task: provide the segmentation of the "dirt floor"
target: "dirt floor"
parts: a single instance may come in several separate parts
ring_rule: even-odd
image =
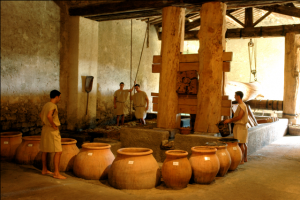
[[[106,181],[84,180],[76,177],[71,173],[66,173],[67,180],[58,180],[48,176],[42,176],[38,170],[31,166],[22,166],[6,162],[1,162],[1,199],[27,199],[34,200],[41,199],[45,200],[50,199],[99,199],[103,200],[110,199],[126,200],[145,199],[149,200],[160,199],[164,200],[187,199],[223,200],[224,199],[232,200],[239,199],[248,200],[267,199],[277,200],[281,199],[300,200],[300,136],[287,136],[279,140],[249,156],[249,162],[240,166],[237,170],[229,173],[224,177],[217,177],[215,181],[209,185],[189,184],[187,188],[180,190],[171,190],[165,187],[163,183],[154,189],[146,190],[118,190],[109,186]]]

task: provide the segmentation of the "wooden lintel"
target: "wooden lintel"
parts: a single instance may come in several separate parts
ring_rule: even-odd
[[[246,38],[250,38],[271,37],[285,37],[286,32],[287,33],[293,32],[296,34],[300,34],[300,24],[296,24],[292,25],[286,25],[276,26],[256,27],[251,28],[231,29],[227,29],[227,31],[225,37],[229,39]],[[186,41],[191,40],[199,40],[198,35],[198,30],[196,31],[186,31],[185,34],[185,39]],[[159,33],[159,39],[161,39],[161,33]]]
[[[158,96],[160,94],[158,93],[153,93],[152,91],[151,96]]]
[[[223,96],[222,95],[222,100],[229,100],[229,96],[227,95]]]
[[[183,105],[178,105],[178,113],[194,114],[198,113],[197,112],[197,106]]]

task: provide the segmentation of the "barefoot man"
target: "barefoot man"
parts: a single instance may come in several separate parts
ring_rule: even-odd
[[[134,86],[129,90],[124,90],[124,84],[122,81],[120,84],[120,89],[116,91],[115,90],[114,97],[114,103],[115,113],[117,116],[117,126],[119,126],[119,118],[121,115],[122,119],[122,125],[124,125],[124,114],[126,114],[127,110],[125,104],[126,100],[127,101],[129,93],[130,92],[133,90]],[[135,82],[134,83],[135,85]]]
[[[136,119],[139,119],[140,123],[144,125],[146,124],[145,121],[146,116],[149,104],[149,100],[146,93],[144,91],[140,90],[140,86],[139,84],[135,84],[135,88],[137,92],[137,93],[133,95],[132,99],[135,106],[135,115]]]
[[[46,103],[43,108],[41,112],[40,117],[44,125],[43,126],[41,136],[40,149],[43,153],[42,154],[42,160],[43,166],[42,173],[43,175],[48,174],[53,174],[53,177],[59,179],[66,179],[66,177],[62,176],[59,172],[59,167],[60,159],[62,152],[61,138],[60,133],[58,127],[59,126],[61,125],[58,116],[58,109],[56,104],[60,101],[60,92],[56,90],[54,90],[50,92],[50,98],[51,98],[50,102]],[[51,153],[49,152],[55,152],[54,159],[54,166],[55,168],[54,173],[48,171],[47,166],[47,153]]]
[[[234,138],[239,140],[239,145],[242,151],[242,160],[240,164],[244,164],[244,162],[247,162],[247,147],[246,143],[248,142],[248,131],[246,125],[248,121],[248,112],[245,104],[242,100],[243,96],[243,92],[239,91],[238,91],[236,92],[235,93],[235,99],[238,103],[239,105],[235,113],[234,112],[234,116],[232,119],[228,119],[223,122],[225,123],[229,123],[234,122],[234,126],[233,131]]]

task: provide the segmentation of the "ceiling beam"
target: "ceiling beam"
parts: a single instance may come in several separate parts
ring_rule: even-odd
[[[231,18],[239,24],[244,27],[245,27],[245,24],[243,23],[238,19],[232,15],[231,14],[227,14],[227,16]]]
[[[267,11],[271,11],[277,13],[286,15],[294,17],[296,17],[300,18],[300,9],[294,7],[290,7],[286,6],[276,5],[277,6],[263,7],[259,7],[257,8],[262,9]]]
[[[226,38],[236,39],[243,38],[250,38],[271,37],[285,37],[286,33],[293,32],[297,34],[300,34],[300,24],[296,24],[294,25],[275,26],[263,27],[259,27],[255,28],[255,27],[251,28],[237,29],[227,29],[226,36]],[[185,40],[199,40],[198,37],[198,32],[200,31],[196,30],[198,31],[189,31],[185,32]],[[159,33],[159,39],[161,39],[161,33]]]
[[[162,9],[163,7],[172,6],[188,7],[201,5],[207,2],[218,1],[220,0],[129,0],[117,3],[94,5],[90,5],[82,7],[69,7],[69,16],[86,16],[107,15],[114,14],[131,12],[140,11],[145,11]],[[288,3],[288,2],[281,0],[254,0],[250,1],[240,0],[226,0],[222,1],[228,5],[228,9],[236,7],[259,6],[264,6],[269,4]]]
[[[264,15],[253,24],[253,28],[254,27],[257,25],[267,17],[273,12],[271,11],[267,11],[269,12]]]
[[[253,27],[253,7],[248,7],[250,8],[246,8],[245,11],[245,27]]]

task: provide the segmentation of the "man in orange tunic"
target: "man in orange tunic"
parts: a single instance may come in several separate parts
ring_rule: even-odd
[[[43,106],[40,116],[43,123],[44,124],[42,129],[41,138],[40,149],[43,153],[42,154],[42,160],[43,166],[42,173],[43,175],[48,174],[53,174],[53,177],[59,179],[66,179],[66,177],[62,176],[59,172],[59,167],[60,159],[62,152],[61,138],[60,133],[58,127],[59,126],[61,125],[58,116],[58,109],[56,104],[60,101],[60,92],[56,90],[54,90],[50,92],[50,96],[51,100]],[[55,152],[54,159],[54,169],[55,167],[54,173],[48,171],[47,166],[47,153],[51,153],[49,152]]]

